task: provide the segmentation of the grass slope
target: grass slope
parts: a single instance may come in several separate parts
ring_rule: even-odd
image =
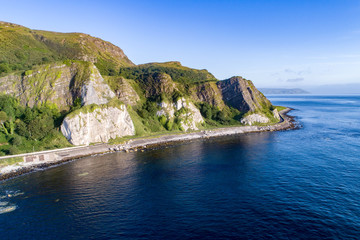
[[[10,72],[18,70],[30,70],[32,66],[55,61],[69,59],[91,61],[96,64],[102,74],[109,75],[121,66],[130,66],[134,65],[127,57],[120,48],[110,43],[86,34],[78,33],[62,33],[46,31],[34,30],[18,25],[4,22],[0,22],[0,74],[4,75]]]

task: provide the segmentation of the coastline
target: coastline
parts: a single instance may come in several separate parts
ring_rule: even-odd
[[[156,137],[146,138],[131,139],[122,144],[112,145],[105,143],[87,146],[51,150],[39,152],[23,154],[1,157],[0,159],[18,157],[22,157],[25,161],[15,164],[6,166],[0,168],[0,181],[1,181],[15,177],[41,169],[45,169],[51,166],[57,165],[74,160],[88,156],[115,152],[120,151],[128,152],[149,150],[165,146],[177,144],[187,141],[198,139],[206,139],[216,137],[250,133],[258,132],[277,131],[293,129],[297,128],[297,125],[295,124],[294,117],[287,115],[293,109],[287,108],[279,112],[281,118],[279,122],[275,124],[263,126],[241,126],[218,128],[213,129],[181,134],[177,134],[161,135]]]

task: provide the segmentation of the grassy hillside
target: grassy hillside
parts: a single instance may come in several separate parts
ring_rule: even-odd
[[[83,111],[86,107],[82,106],[83,90],[94,95],[100,84],[83,89],[84,83],[95,77],[101,84],[102,78],[92,63],[97,67],[104,79],[116,96],[115,102],[125,103],[135,127],[136,136],[148,136],[162,133],[211,128],[232,125],[241,125],[240,121],[242,117],[255,112],[265,115],[272,121],[276,121],[273,116],[273,107],[266,97],[257,90],[251,81],[238,77],[220,81],[205,69],[200,70],[182,66],[180,62],[153,63],[134,65],[120,48],[110,43],[83,33],[63,33],[35,30],[11,23],[0,22],[0,155],[12,154],[70,146],[59,130],[64,117]]]
[[[155,73],[165,73],[169,75],[175,82],[188,84],[190,83],[212,81],[218,81],[211,73],[206,70],[199,70],[186,67],[182,66],[180,62],[167,62],[163,63],[153,63],[143,64],[135,66],[129,67],[124,67],[120,68],[119,75],[129,79],[141,79]]]
[[[30,69],[35,65],[67,59],[89,61],[94,62],[102,74],[107,75],[111,75],[115,73],[119,67],[134,65],[127,57],[120,48],[110,43],[86,34],[78,33],[63,33],[34,30],[18,25],[4,22],[0,22],[0,75],[4,75],[10,72],[17,71],[22,71]]]

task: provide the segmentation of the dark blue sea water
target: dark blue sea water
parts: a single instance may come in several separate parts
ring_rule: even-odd
[[[188,143],[169,148],[137,153],[118,153],[86,158],[46,170],[33,173],[0,183],[0,208],[14,206],[14,211],[0,214],[0,239],[360,239],[360,96],[271,96],[272,102],[277,105],[284,105],[297,109],[291,112],[303,126],[300,130],[242,135]]]

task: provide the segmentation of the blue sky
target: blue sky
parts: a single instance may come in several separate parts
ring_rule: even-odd
[[[258,87],[298,87],[316,85],[342,83],[360,83],[360,0],[307,0],[297,1],[289,0],[207,1],[203,0],[163,1],[105,1],[15,1],[0,1],[0,20],[21,24],[29,28],[65,32],[84,32],[111,42],[122,48],[129,58],[136,64],[177,60],[186,66],[202,69],[207,69],[221,80],[235,75],[239,75],[252,80]]]

